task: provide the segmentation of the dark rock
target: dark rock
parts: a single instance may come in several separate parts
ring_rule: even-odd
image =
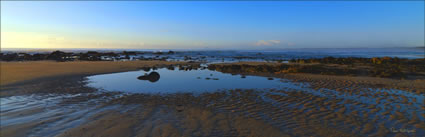
[[[166,68],[169,70],[174,70],[175,68],[175,67],[171,65]]]
[[[152,69],[149,67],[144,67],[142,69],[146,72],[148,72]]]
[[[139,76],[138,79],[141,80],[147,80],[151,82],[155,82],[159,80],[160,78],[160,76],[158,72],[152,72],[148,74],[143,76]]]

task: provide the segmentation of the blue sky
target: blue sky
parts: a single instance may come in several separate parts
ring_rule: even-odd
[[[413,47],[424,46],[424,1],[394,2],[383,1],[377,2],[345,1],[341,2],[320,1],[316,2],[308,1],[297,2],[293,1],[271,1],[267,2],[249,1],[234,1],[230,2],[218,1],[205,1],[201,2],[187,1],[172,2],[168,1],[155,2],[151,1],[135,1],[119,2],[97,1],[92,2],[72,1],[40,2],[39,1],[19,2],[1,1],[1,26],[2,48],[129,48],[152,49],[262,49],[285,48],[340,48],[363,47]]]

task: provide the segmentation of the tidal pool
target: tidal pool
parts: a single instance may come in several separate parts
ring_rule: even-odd
[[[193,93],[212,92],[221,90],[238,89],[280,89],[285,83],[278,79],[256,76],[251,76],[233,75],[205,69],[191,70],[186,71],[184,70],[172,70],[161,68],[161,69],[146,71],[136,71],[96,75],[87,77],[88,81],[88,86],[101,89],[108,91],[116,91],[132,93],[182,93],[186,92]]]
[[[174,124],[179,121],[190,122],[204,114],[210,114],[208,118],[202,119],[196,119],[194,123],[219,123],[214,120],[219,117],[231,113],[227,119],[220,119],[228,122],[236,122],[228,125],[237,125],[234,123],[256,125],[251,127],[263,127],[263,122],[277,129],[295,136],[317,136],[321,129],[330,129],[363,136],[378,134],[382,136],[398,136],[390,130],[406,129],[413,132],[405,134],[411,136],[420,136],[425,134],[425,130],[422,128],[425,118],[423,105],[424,99],[423,95],[396,89],[375,88],[354,84],[350,87],[342,88],[338,90],[325,88],[316,88],[309,83],[292,81],[288,79],[281,79],[256,76],[249,76],[235,75],[204,69],[191,70],[187,71],[174,68],[153,70],[148,69],[144,70],[98,75],[86,77],[88,86],[112,92],[67,93],[35,94],[18,96],[0,97],[0,128],[4,131],[12,131],[16,129],[31,136],[55,136],[65,133],[93,132],[98,135],[98,130],[119,128],[121,123],[129,123],[136,127],[148,123],[158,129],[167,124],[175,125],[176,129],[190,129],[186,132],[194,128],[184,124]],[[237,116],[246,119],[254,119],[262,122],[243,123],[232,121],[236,118],[230,116]],[[80,88],[70,88],[74,90],[86,89],[80,85],[73,85]],[[196,97],[189,94],[172,94],[175,93],[194,93]],[[156,95],[134,94],[126,93],[147,93]],[[137,129],[144,132],[151,130]],[[138,120],[147,121],[141,124]],[[259,89],[257,90],[242,90],[244,89]],[[126,92],[124,94],[112,91]],[[114,121],[105,123],[101,121]],[[155,96],[160,93],[165,95]],[[204,110],[198,108],[209,108]],[[180,117],[183,113],[185,117]],[[87,123],[97,123],[92,125]],[[306,123],[310,127],[305,127]],[[200,126],[195,128],[204,128]]]
[[[234,89],[258,89],[255,91],[266,91],[255,95],[261,97],[265,101],[269,101],[273,103],[274,101],[266,96],[267,94],[274,95],[278,95],[284,97],[290,97],[284,92],[299,92],[307,95],[328,98],[332,101],[338,100],[336,104],[342,105],[345,107],[351,107],[344,113],[350,113],[354,111],[358,111],[371,114],[364,117],[373,118],[387,112],[386,117],[399,112],[406,114],[405,117],[409,119],[413,117],[422,121],[425,119],[424,115],[419,115],[424,112],[421,109],[424,99],[422,95],[418,95],[405,91],[393,89],[377,89],[364,87],[359,89],[344,89],[343,92],[325,88],[317,89],[311,88],[309,83],[302,83],[292,82],[286,79],[271,78],[258,76],[249,76],[235,75],[208,70],[207,69],[186,71],[182,70],[171,70],[163,69],[144,71],[136,71],[97,75],[88,77],[88,86],[101,89],[108,91],[116,91],[130,93],[172,94],[175,93],[191,93],[198,94],[206,92],[227,91]],[[302,107],[294,103],[294,108]],[[336,112],[340,109],[334,109],[330,111]],[[389,126],[397,127],[401,125],[391,125],[392,123]],[[408,102],[403,102],[401,96]],[[392,96],[400,96],[400,98],[395,98]],[[389,119],[381,119],[386,122]]]

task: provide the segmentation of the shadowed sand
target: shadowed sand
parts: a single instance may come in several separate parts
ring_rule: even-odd
[[[139,68],[143,67],[150,67],[160,65],[168,65],[185,64],[189,63],[181,62],[155,61],[120,61],[116,62],[108,61],[97,61],[93,62],[87,61],[60,62],[50,61],[28,61],[26,62],[0,62],[2,64],[0,65],[1,75],[0,84],[3,85],[11,84],[25,81],[40,78],[53,77],[57,76],[72,75],[85,75],[106,73],[119,72],[141,69]]]

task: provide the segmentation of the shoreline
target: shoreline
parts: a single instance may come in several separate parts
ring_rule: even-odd
[[[337,76],[309,74],[286,74],[254,73],[245,75],[252,75],[287,79],[295,83],[310,83],[310,89],[329,96],[322,96],[300,91],[294,91],[290,89],[269,90],[229,90],[220,92],[206,93],[196,96],[189,94],[171,94],[163,96],[148,94],[123,94],[119,92],[93,92],[98,90],[84,85],[84,76],[123,71],[129,71],[146,66],[166,67],[167,65],[188,64],[184,62],[147,61],[140,61],[135,64],[131,61],[121,66],[116,63],[108,63],[110,68],[104,68],[95,63],[90,65],[100,69],[88,69],[81,67],[82,62],[77,62],[66,65],[69,70],[76,70],[76,73],[61,70],[61,74],[36,78],[2,86],[0,96],[8,102],[10,106],[3,109],[2,116],[12,120],[24,117],[32,119],[14,124],[7,123],[3,125],[0,134],[4,136],[23,136],[27,135],[46,136],[100,136],[104,135],[127,136],[163,134],[170,136],[198,136],[202,135],[223,136],[325,136],[331,133],[336,136],[374,135],[379,136],[396,135],[418,135],[424,133],[423,120],[424,115],[415,112],[425,110],[425,108],[419,106],[421,100],[417,99],[419,95],[394,97],[399,95],[369,90],[363,90],[359,88],[370,87],[378,82],[388,83],[382,87],[390,86],[398,81],[410,81],[385,78]],[[398,126],[408,126],[405,129],[418,131],[413,133],[394,133],[387,131],[392,127],[384,124],[389,122]],[[334,89],[336,94],[316,89],[316,87]],[[368,97],[375,100],[371,103],[363,102],[360,97]],[[351,95],[357,98],[341,98],[336,96],[344,94]],[[408,105],[414,115],[410,115],[403,110]],[[62,62],[46,62],[50,64],[59,64]],[[419,91],[416,86],[406,86]],[[251,64],[261,65],[265,63],[255,62]],[[24,62],[25,66],[35,62]],[[265,126],[267,130],[257,129]],[[398,104],[393,107],[390,102]],[[28,103],[35,103],[35,105],[25,105]],[[352,87],[352,89],[345,89],[345,87]],[[22,94],[31,96],[18,96]],[[366,82],[372,85],[364,85]],[[57,113],[65,110],[65,113]],[[38,127],[44,127],[37,131]],[[422,90],[419,94],[423,94]]]
[[[77,61],[67,62],[45,61],[26,61],[24,62],[0,62],[0,70],[1,75],[0,84],[3,87],[22,84],[45,79],[50,79],[60,77],[64,78],[66,77],[79,76],[83,76],[121,72],[137,70],[143,67],[163,66],[174,65],[198,65],[199,63],[178,62],[164,61],[119,61],[115,62],[111,61]]]
[[[28,61],[24,62],[0,62],[1,82],[0,80],[1,89],[5,89],[22,85],[33,84],[42,81],[62,80],[69,78],[76,78],[81,79],[86,76],[122,72],[133,71],[141,69],[144,67],[166,67],[172,65],[199,65],[200,63],[177,62],[171,61],[120,61],[116,62],[108,61],[78,61],[66,62],[44,61]],[[323,82],[335,82],[340,86],[347,86],[347,81],[350,86],[362,86],[366,85],[370,87],[381,88],[390,88],[411,91],[407,88],[414,88],[413,92],[419,94],[425,93],[425,85],[421,84],[425,82],[425,79],[398,79],[384,78],[365,76],[333,75],[302,73],[278,73],[280,74],[261,72],[236,72],[237,74],[246,75],[281,78],[291,80],[295,82],[306,82],[311,83],[314,88],[328,88],[337,89],[340,87],[323,87]],[[228,65],[247,65],[260,66],[264,65],[273,66],[277,66],[280,64],[293,64],[291,63],[256,62],[236,62],[232,63],[218,63],[213,65],[225,66]],[[234,72],[230,72],[215,70],[224,73],[236,73]]]

